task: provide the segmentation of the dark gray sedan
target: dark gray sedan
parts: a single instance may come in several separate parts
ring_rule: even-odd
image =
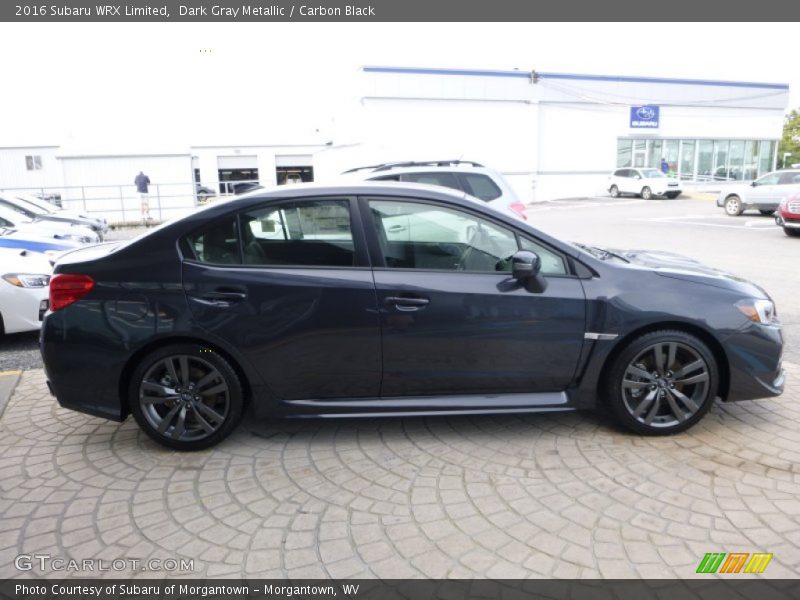
[[[732,401],[779,395],[783,390],[782,335],[771,298],[758,286],[673,254],[601,249],[562,242],[484,203],[444,189],[417,185],[376,183],[333,187],[303,185],[258,191],[157,228],[133,241],[72,251],[58,262],[50,286],[50,309],[42,327],[41,344],[49,385],[62,406],[119,421],[132,414],[146,433],[164,445],[183,450],[205,448],[221,441],[237,426],[248,403],[256,416],[366,416],[540,412],[582,409],[609,409],[625,427],[643,435],[680,433],[701,419],[715,400]]]

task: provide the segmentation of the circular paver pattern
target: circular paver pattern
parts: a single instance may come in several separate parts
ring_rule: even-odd
[[[608,419],[588,413],[442,418],[289,421],[249,420],[218,448],[191,454],[171,452],[150,441],[130,419],[121,425],[62,409],[45,391],[43,371],[26,371],[0,422],[0,578],[20,575],[13,562],[18,555],[46,554],[67,559],[194,559],[193,568],[113,571],[83,573],[96,576],[311,577],[451,578],[600,577],[691,577],[706,552],[773,552],[765,577],[796,577],[800,572],[800,388],[792,387],[800,369],[790,365],[789,387],[782,398],[715,406],[700,424],[683,435],[649,439],[619,432]],[[59,576],[65,573],[37,568],[29,574]]]

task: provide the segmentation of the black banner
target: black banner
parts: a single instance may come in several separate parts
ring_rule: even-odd
[[[666,4],[631,0],[595,1],[500,0],[254,0],[140,0],[117,3],[113,0],[76,0],[40,1],[4,0],[0,5],[0,21],[53,22],[139,22],[153,21],[210,22],[343,21],[372,22],[413,21],[421,22],[590,21],[604,22],[617,21],[635,22],[658,21],[771,21],[778,15],[782,23],[800,19],[800,3],[781,0],[761,0],[758,4],[720,0],[672,0]],[[680,26],[671,25],[662,30],[666,40],[680,38]],[[644,32],[632,29],[632,39],[640,38]]]
[[[246,600],[268,598],[289,598],[296,600],[338,599],[377,600],[643,600],[651,598],[661,600],[695,599],[700,600],[794,600],[800,598],[800,581],[755,579],[750,576],[736,576],[728,579],[664,580],[344,580],[191,580],[187,579],[159,580],[136,579],[122,580],[77,578],[69,580],[25,579],[0,581],[0,598],[18,600],[197,600]]]

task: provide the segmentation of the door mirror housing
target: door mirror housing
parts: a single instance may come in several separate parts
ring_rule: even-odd
[[[752,181],[751,186],[753,187],[757,187],[759,185],[756,180]]]
[[[541,274],[541,259],[536,253],[524,250],[520,250],[513,255],[511,260],[512,272],[512,277],[521,283],[527,291],[534,293],[540,293],[546,290],[547,285],[547,281]]]

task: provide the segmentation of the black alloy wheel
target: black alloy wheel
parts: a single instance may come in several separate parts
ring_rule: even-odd
[[[162,348],[145,357],[134,370],[129,389],[129,401],[132,414],[142,429],[152,438],[161,444],[177,450],[197,450],[213,446],[229,435],[241,419],[243,407],[243,396],[240,382],[234,370],[224,358],[210,349],[195,344],[181,344]]]
[[[710,409],[718,389],[718,368],[712,352],[699,338],[681,331],[658,331],[641,336],[630,343],[615,360],[607,380],[606,397],[612,410],[622,425],[635,432],[647,435],[667,435],[686,430],[697,422]]]

